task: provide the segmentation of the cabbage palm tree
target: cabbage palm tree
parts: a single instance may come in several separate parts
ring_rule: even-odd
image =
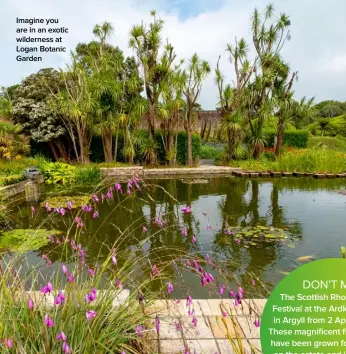
[[[186,99],[186,111],[184,121],[184,127],[187,133],[187,165],[191,167],[193,163],[192,154],[192,129],[194,109],[196,103],[200,93],[203,83],[203,82],[210,72],[210,67],[208,61],[200,60],[196,52],[191,58],[188,65],[187,70],[184,71],[182,75],[184,84],[183,89],[183,93]]]

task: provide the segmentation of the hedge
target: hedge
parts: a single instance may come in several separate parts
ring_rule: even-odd
[[[104,162],[104,156],[102,140],[101,136],[97,135],[94,135],[91,142],[90,151],[90,158],[91,162]],[[178,134],[177,145],[178,145],[177,152],[177,163],[185,166],[187,158],[187,136],[185,131],[181,131],[176,134]],[[31,142],[32,149],[31,150],[32,156],[39,154],[44,156],[52,160],[54,160],[50,149],[46,143],[39,143]],[[161,164],[165,163],[165,153],[162,138],[160,131],[155,131],[155,139],[157,146],[157,152],[158,162]],[[201,140],[199,134],[192,134],[192,152],[193,160],[195,161],[199,159],[201,146]],[[124,136],[122,131],[120,131],[118,137],[117,162],[126,162],[123,152],[124,142]],[[143,159],[137,146],[136,150],[135,163],[143,164]],[[141,130],[136,132],[144,139],[148,137],[148,132],[145,130]],[[114,155],[115,141],[115,133],[113,136],[113,143],[112,150]]]
[[[283,145],[286,146],[298,148],[306,148],[307,146],[309,134],[307,130],[289,130],[284,132],[283,141]],[[276,133],[274,130],[267,130],[269,131],[265,131],[266,147],[273,147],[275,139]]]

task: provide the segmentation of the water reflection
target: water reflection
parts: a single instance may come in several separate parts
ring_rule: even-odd
[[[120,265],[135,250],[139,258],[146,257],[154,263],[167,259],[170,248],[182,248],[192,253],[204,254],[208,253],[236,274],[242,284],[248,284],[251,280],[249,273],[260,279],[269,291],[284,276],[284,272],[290,271],[299,265],[297,258],[307,254],[313,254],[315,258],[338,257],[340,246],[344,245],[343,232],[346,226],[345,209],[345,196],[333,192],[345,186],[344,180],[323,180],[288,178],[270,180],[254,179],[254,180],[223,177],[208,179],[208,183],[197,183],[184,179],[150,180],[137,198],[130,196],[125,199],[117,196],[117,207],[106,201],[99,206],[100,219],[93,220],[90,215],[84,219],[85,231],[81,234],[80,241],[87,250],[87,262],[92,264],[106,257],[116,241],[122,250],[118,255]],[[238,225],[244,227],[262,225],[288,229],[290,236],[289,242],[259,243],[255,246],[245,248],[224,231],[226,227]],[[70,226],[73,222],[73,217],[68,215],[48,217],[44,209],[36,205],[39,211],[32,219],[30,205],[23,203],[14,208],[13,216],[17,228],[33,228],[40,227],[74,233]],[[208,290],[200,287],[200,279],[185,271],[182,278],[179,278],[174,268],[165,270],[171,278],[183,279],[195,297],[210,297]],[[38,252],[27,257],[26,263],[35,264],[43,253],[50,253],[51,260],[57,264],[60,256],[61,248],[51,245],[44,247]],[[154,236],[150,242],[145,242],[147,235],[141,230],[144,223]],[[164,232],[153,220],[166,220],[169,226]],[[181,215],[181,208],[186,205],[191,205],[193,213]],[[62,192],[47,189],[45,193],[46,197]],[[150,276],[149,272],[138,269],[138,276]],[[182,237],[181,231],[184,226],[188,231],[187,237]],[[186,296],[186,291],[179,293],[179,286],[174,296]],[[90,193],[90,190],[84,189],[71,193]],[[193,234],[198,236],[196,244],[191,242]],[[235,286],[234,280],[229,279],[229,287]],[[327,218],[331,222],[327,224],[323,221]],[[143,242],[143,246],[138,248],[139,242]],[[206,229],[210,223],[211,230]]]

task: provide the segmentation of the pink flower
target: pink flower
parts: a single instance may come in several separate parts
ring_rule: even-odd
[[[120,184],[118,183],[115,184],[115,188],[118,192],[122,193],[122,188]]]
[[[61,341],[66,341],[67,338],[64,332],[59,332],[56,338],[58,341],[63,340]]]
[[[49,212],[51,211],[51,208],[48,202],[46,202],[45,207],[48,213]]]
[[[31,205],[32,218],[34,216],[35,212],[35,208],[32,206]]]
[[[92,277],[94,277],[95,273],[94,269],[90,268],[88,271],[89,275]]]
[[[99,217],[99,212],[96,210],[95,210],[92,217],[94,218],[92,219],[95,219]]]
[[[182,208],[182,212],[185,213],[191,213],[191,207],[189,206],[185,206],[187,207]]]
[[[260,319],[257,319],[257,321],[256,319],[254,323],[255,327],[258,327],[256,328],[260,327]]]
[[[69,273],[68,280],[69,283],[72,283],[74,281],[74,277],[72,273]]]
[[[34,307],[34,305],[33,301],[29,296],[28,303],[28,307],[30,311],[32,311]]]
[[[187,229],[185,226],[182,230],[182,236],[186,237],[188,232],[187,233]]]
[[[170,281],[168,284],[168,293],[169,295],[172,291],[173,293],[174,288],[172,283]]]
[[[124,288],[123,287],[122,283],[118,280],[116,280],[116,284],[119,288],[120,289]]]
[[[152,272],[151,276],[153,277],[159,274],[159,273],[158,269],[156,265],[155,264],[152,268]]]
[[[186,299],[186,307],[189,307],[192,303],[192,298],[189,294]]]
[[[219,294],[222,295],[223,295],[224,291],[226,288],[227,287],[223,284],[220,288],[219,290]]]
[[[62,270],[63,274],[65,274],[66,276],[67,272],[67,268],[65,264],[62,265]]]
[[[66,210],[64,208],[60,208],[60,213],[63,217],[66,213]]]
[[[212,230],[211,229],[211,225],[209,224],[207,224],[206,229],[208,231]]]
[[[196,243],[197,241],[197,239],[195,235],[193,235],[192,238],[192,243]]]
[[[92,288],[90,292],[90,293],[85,296],[85,302],[87,303],[92,302],[96,300],[96,289]]]
[[[190,267],[191,265],[190,260],[186,260],[186,264],[185,262],[186,266]]]
[[[147,228],[143,225],[142,230],[143,233],[147,232]]]
[[[54,322],[53,321],[49,316],[47,313],[45,316],[45,318],[44,322],[47,327],[52,327],[54,326]]]
[[[41,287],[41,292],[44,294],[50,293],[53,289],[53,287],[51,283],[49,282],[48,281],[47,285],[45,285],[42,289]]]
[[[5,340],[5,344],[7,348],[12,348],[13,344],[13,343],[12,339],[6,338]]]
[[[194,327],[197,327],[197,323],[198,321],[196,317],[194,316],[192,320],[192,323]]]
[[[67,202],[67,208],[70,210],[72,210],[73,206],[73,202]]]
[[[226,235],[231,235],[231,232],[229,228],[227,227],[225,230]]]
[[[112,257],[112,262],[115,266],[117,263],[117,259],[115,254],[113,254]]]
[[[141,325],[137,325],[139,326],[136,326],[136,331],[137,335],[141,337],[143,335],[142,331],[143,329]]]
[[[229,293],[229,297],[233,297],[234,298],[235,297],[235,293],[232,289]]]
[[[55,299],[55,305],[59,305],[63,303],[65,299],[65,297],[63,293],[61,292],[60,291]]]
[[[254,287],[256,283],[254,279],[251,281],[251,282]]]
[[[66,341],[64,341],[62,347],[63,350],[65,354],[67,354],[71,353],[71,350],[69,346]]]
[[[209,254],[206,254],[206,258],[207,264],[211,264],[211,260]]]
[[[97,313],[95,312],[97,311],[91,310],[86,312],[86,316],[87,320],[90,320],[96,317]]]
[[[93,201],[96,203],[100,202],[99,201],[99,199],[97,195],[95,193],[92,197]]]
[[[224,316],[226,319],[227,315],[227,312],[223,310],[222,311],[223,318]]]
[[[156,325],[155,323],[157,334],[159,334],[160,330],[160,320],[158,316],[156,316]]]

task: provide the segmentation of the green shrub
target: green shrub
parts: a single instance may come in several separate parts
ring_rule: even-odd
[[[45,177],[46,183],[51,184],[63,184],[63,185],[71,183],[75,181],[76,177],[76,167],[71,165],[59,162],[49,162],[44,165],[44,169],[43,172]]]
[[[17,183],[25,179],[23,173],[21,174],[15,174],[7,176],[1,176],[0,174],[0,186],[5,186]]]
[[[308,142],[309,134],[307,130],[288,130],[284,132],[283,141],[283,145],[285,146],[299,148],[306,148]],[[267,144],[267,147],[273,147],[275,139],[276,133],[274,130],[268,130],[266,131],[265,132],[265,136]]]
[[[219,154],[220,150],[217,147],[209,145],[203,144],[202,143],[200,150],[200,158],[203,159],[215,159],[215,157]]]
[[[177,163],[181,165],[185,165],[187,160],[187,136],[186,132],[179,132],[178,134],[177,145]],[[198,160],[200,156],[201,142],[200,136],[197,134],[193,134],[192,137],[192,156],[194,163]]]
[[[95,186],[101,182],[102,178],[102,174],[100,168],[100,167],[94,165],[91,165],[87,166],[78,166],[76,169],[75,180],[76,184],[82,185],[85,186]]]

